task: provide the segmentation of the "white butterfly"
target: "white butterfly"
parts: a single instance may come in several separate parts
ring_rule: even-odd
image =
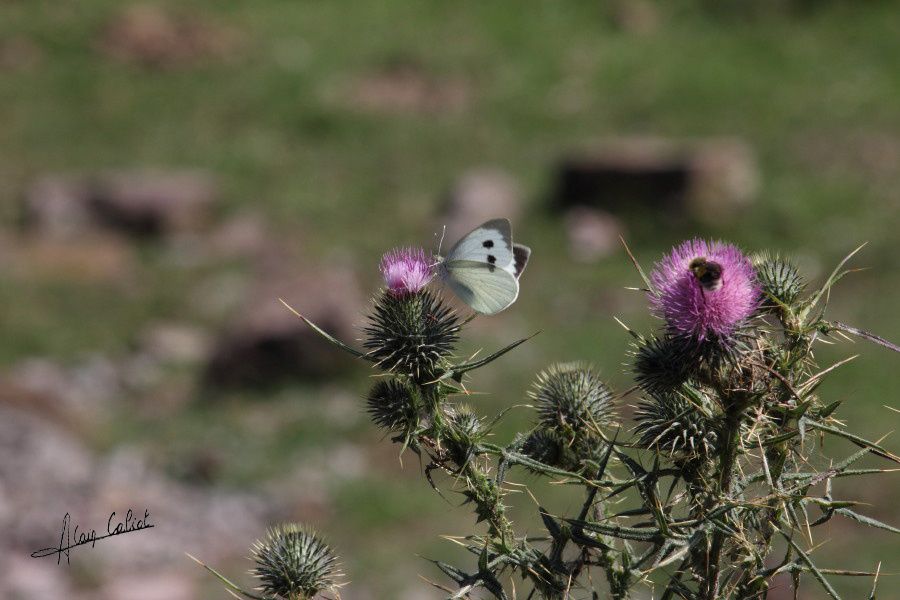
[[[527,264],[531,251],[529,247],[512,243],[511,226],[507,219],[501,218],[487,221],[460,239],[450,250],[445,258],[438,257],[437,273],[440,279],[447,284],[458,297],[477,312],[490,315],[498,313],[510,306],[517,298],[519,291],[519,277]]]

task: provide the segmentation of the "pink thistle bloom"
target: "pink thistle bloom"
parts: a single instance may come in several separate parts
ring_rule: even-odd
[[[677,333],[691,336],[700,341],[712,336],[727,336],[734,332],[738,325],[753,314],[759,305],[761,294],[751,262],[737,247],[729,244],[694,239],[682,243],[661,259],[654,267],[650,280],[657,293],[650,296],[651,311],[665,320],[670,329]]]
[[[432,266],[428,260],[425,251],[420,248],[396,248],[384,254],[380,264],[380,269],[388,289],[393,295],[400,296],[418,293],[430,282],[434,274]]]

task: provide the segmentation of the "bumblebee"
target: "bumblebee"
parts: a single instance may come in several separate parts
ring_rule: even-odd
[[[703,290],[711,292],[715,291],[721,288],[722,284],[722,266],[718,263],[707,260],[704,256],[691,261],[689,268]]]

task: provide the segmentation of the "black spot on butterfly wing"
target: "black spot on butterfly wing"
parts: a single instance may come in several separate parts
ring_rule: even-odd
[[[530,257],[531,251],[529,247],[519,244],[514,244],[513,247],[514,265],[515,271],[515,277],[519,278],[526,266]]]
[[[484,248],[489,248],[487,249],[493,248],[494,244],[494,240],[487,240],[482,243]]]
[[[496,256],[492,255],[489,254],[487,257],[487,261],[492,265],[494,265],[495,264],[497,260]]]

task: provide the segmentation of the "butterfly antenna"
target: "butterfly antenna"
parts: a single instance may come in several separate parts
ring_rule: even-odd
[[[437,254],[440,255],[442,247],[442,243],[445,236],[446,230],[446,225],[442,225],[442,231],[441,236],[439,241],[439,245],[438,249]]]
[[[440,264],[440,259],[443,240],[446,232],[446,225],[442,226],[442,230],[440,238],[436,255],[437,259],[434,263],[429,266],[433,268]]]

